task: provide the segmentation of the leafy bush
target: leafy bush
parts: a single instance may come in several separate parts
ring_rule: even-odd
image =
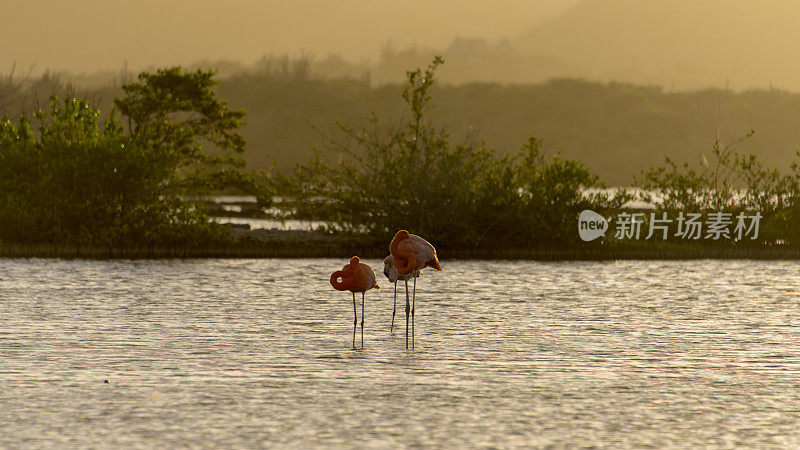
[[[748,134],[726,146],[715,140],[710,160],[702,156],[699,169],[685,163],[680,166],[669,158],[665,158],[665,164],[641,173],[636,182],[643,190],[639,195],[641,200],[652,204],[659,210],[665,211],[704,212],[729,212],[735,215],[742,212],[750,214],[757,212],[762,215],[758,242],[777,243],[800,242],[800,234],[796,226],[800,217],[800,166],[796,163],[792,164],[793,175],[782,174],[779,170],[766,168],[754,154],[741,155],[735,151],[735,146],[754,135],[752,129]]]
[[[176,67],[154,73],[141,73],[138,82],[124,86],[126,95],[115,101],[123,117],[122,124],[115,109],[102,124],[100,111],[74,99],[59,101],[52,96],[49,110],[39,110],[34,116],[36,131],[27,116],[21,115],[16,125],[5,115],[0,122],[0,239],[19,243],[72,243],[81,245],[138,246],[188,244],[225,238],[225,228],[210,223],[200,204],[188,199],[187,194],[200,194],[231,186],[256,191],[261,187],[254,176],[242,171],[243,161],[236,156],[244,150],[244,140],[237,132],[243,112],[230,110],[213,93],[213,73],[199,71],[187,74]],[[204,150],[203,143],[215,144],[214,152]]]
[[[374,114],[365,126],[355,128],[337,123],[337,134],[323,134],[324,144],[310,160],[297,166],[284,185],[285,193],[295,201],[283,204],[293,209],[293,216],[328,220],[330,229],[389,238],[397,229],[404,228],[423,235],[435,236],[438,243],[454,246],[475,246],[510,243],[548,245],[574,241],[577,215],[584,208],[604,209],[621,205],[622,197],[612,198],[605,194],[583,195],[586,188],[601,187],[597,177],[578,161],[545,156],[540,140],[532,138],[518,155],[501,158],[482,144],[468,143],[452,144],[447,130],[425,120],[431,105],[430,88],[434,85],[436,68],[444,62],[438,56],[427,69],[407,72],[407,83],[402,94],[410,115],[396,125],[382,123]]]
[[[514,210],[515,214],[523,220],[522,228],[528,234],[543,242],[568,243],[577,241],[577,217],[582,210],[589,209],[608,215],[621,208],[623,204],[632,198],[624,189],[615,190],[612,194],[593,172],[579,160],[561,158],[560,154],[548,157],[544,151],[542,141],[531,137],[519,155],[520,161],[516,166],[517,178],[514,184],[520,194],[522,205]]]

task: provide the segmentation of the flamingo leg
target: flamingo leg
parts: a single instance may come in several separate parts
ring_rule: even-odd
[[[364,327],[364,319],[365,313],[364,315],[365,301],[365,293],[362,292],[362,306],[361,327],[361,346],[363,349],[364,343],[364,333],[363,335]]]
[[[394,301],[393,312],[392,321],[390,329],[390,334],[393,330],[393,325],[395,317],[396,311],[396,307],[397,281],[395,281],[394,286]]]
[[[411,318],[412,339],[412,350],[414,347],[414,329],[415,301],[415,296],[416,280],[417,278],[415,276],[413,286],[412,306],[411,310],[411,314],[412,320]]]
[[[406,349],[408,349],[408,342],[409,320],[410,306],[409,299],[408,286],[407,279],[405,280],[405,284],[406,290],[405,288],[406,298],[406,306],[405,310],[406,316]]]
[[[353,339],[353,343],[352,345],[354,349],[355,347],[355,341],[357,322],[358,322],[356,306],[355,292],[352,293],[353,297],[354,317],[354,326]]]

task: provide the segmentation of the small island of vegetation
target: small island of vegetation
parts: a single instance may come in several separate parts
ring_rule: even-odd
[[[289,170],[248,170],[243,156],[247,145],[240,131],[246,112],[232,109],[216,95],[214,71],[185,72],[179,67],[141,73],[136,81],[126,84],[107,116],[84,100],[51,98],[49,106],[32,114],[0,118],[0,256],[114,257],[341,257],[356,254],[366,257],[383,257],[392,235],[401,227],[432,238],[443,258],[617,259],[622,258],[797,258],[800,251],[800,169],[795,162],[787,172],[767,167],[754,155],[736,153],[736,145],[753,134],[728,144],[715,141],[710,156],[696,165],[666,161],[636,175],[636,189],[609,189],[584,162],[547,151],[542,140],[531,136],[515,154],[501,154],[475,140],[455,141],[446,127],[428,120],[437,68],[444,62],[438,57],[425,69],[409,71],[401,95],[407,111],[398,121],[371,115],[358,127],[337,123],[333,131],[320,132],[321,143],[312,156]],[[723,212],[732,216],[759,213],[760,223],[757,239],[730,236],[726,239],[689,240],[670,232],[663,240],[625,239],[611,231],[593,242],[581,242],[577,230],[578,215],[587,208],[609,218],[624,213],[644,212],[645,227],[650,212],[672,215]],[[246,231],[210,220],[208,197],[221,193],[256,196],[259,214],[280,220],[315,220],[326,224],[315,231]],[[632,199],[644,202],[652,209],[631,206]]]

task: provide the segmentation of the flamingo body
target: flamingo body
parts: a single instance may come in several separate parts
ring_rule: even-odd
[[[411,234],[404,230],[400,230],[395,235],[390,245],[390,251],[394,270],[398,275],[396,279],[403,279],[405,283],[406,299],[406,348],[408,348],[409,322],[409,314],[411,319],[411,335],[412,349],[414,345],[414,319],[415,309],[413,300],[409,301],[408,284],[409,279],[414,279],[414,300],[415,294],[416,280],[420,275],[423,268],[430,267],[438,271],[442,271],[435,248],[426,240],[419,236]],[[391,280],[392,270],[385,266],[384,274]],[[396,280],[395,282],[395,305],[396,303]],[[392,328],[395,313],[393,309]],[[387,267],[387,258],[383,262]]]
[[[442,269],[437,256],[435,248],[426,240],[419,236],[410,234],[405,230],[400,230],[394,237],[390,245],[390,252],[394,260],[394,265],[397,272],[401,275],[406,275],[421,270],[426,267],[431,267],[441,272]]]
[[[416,270],[408,274],[403,275],[399,274],[395,267],[394,258],[391,254],[384,259],[384,274],[390,282],[394,283],[394,299],[392,321],[390,329],[391,333],[393,330],[393,326],[396,313],[397,282],[398,280],[407,281],[413,278],[416,284],[416,279],[422,276],[421,270]]]
[[[376,281],[376,276],[372,268],[366,264],[360,262],[359,257],[355,256],[350,261],[348,265],[345,265],[342,269],[331,274],[330,279],[331,285],[337,290],[363,293],[373,288],[380,289]]]
[[[360,262],[359,257],[355,256],[350,259],[350,263],[346,265],[340,270],[333,272],[330,277],[330,282],[333,287],[340,291],[348,291],[352,292],[353,298],[354,321],[353,342],[353,346],[355,349],[355,343],[356,329],[358,322],[355,293],[358,292],[362,293],[361,341],[362,349],[364,345],[363,331],[364,327],[365,292],[373,288],[380,289],[376,281],[376,277],[372,268],[366,264]]]
[[[416,270],[411,273],[406,274],[402,275],[396,269],[393,256],[389,254],[384,260],[384,274],[390,282],[395,283],[398,281],[406,281],[415,278],[421,277],[421,270]]]

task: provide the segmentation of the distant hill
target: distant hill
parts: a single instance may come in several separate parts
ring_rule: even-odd
[[[557,56],[580,69],[573,76],[599,80],[613,80],[660,85],[680,89],[730,86],[735,89],[744,89],[755,86],[765,88],[771,86],[800,91],[800,32],[797,25],[800,21],[800,3],[793,0],[764,0],[756,2],[748,0],[585,0],[564,14],[536,27],[513,40],[511,44],[524,53]]]
[[[537,85],[502,85],[490,83],[475,83],[456,86],[441,85],[434,88],[431,119],[446,126],[456,140],[485,141],[486,145],[503,153],[517,152],[529,136],[542,137],[551,152],[562,150],[566,156],[581,159],[610,184],[628,184],[639,171],[663,163],[665,154],[677,160],[698,164],[700,152],[709,157],[715,137],[726,145],[754,128],[756,134],[738,149],[758,154],[767,164],[787,171],[800,147],[800,95],[776,90],[740,92],[715,90],[669,93],[660,88],[617,83],[603,83],[578,80],[555,80]],[[335,120],[351,125],[363,123],[373,111],[381,117],[391,116],[397,121],[404,113],[400,85],[371,86],[363,81],[309,81],[265,82],[261,80],[229,79],[219,85],[220,96],[228,100],[231,106],[248,110],[245,134],[248,140],[248,160],[268,167],[273,158],[283,169],[311,155],[311,148],[321,144],[320,135],[311,129],[312,124],[323,130],[330,130]]]
[[[566,63],[564,59],[546,54],[535,54],[523,55],[512,46],[508,40],[491,43],[484,40],[456,37],[447,48],[435,49],[414,46],[398,51],[387,45],[383,48],[378,62],[367,69],[373,82],[379,84],[404,82],[406,70],[411,67],[423,67],[429,63],[435,55],[443,56],[446,63],[440,70],[440,80],[445,83],[460,84],[475,82],[492,82],[526,84],[543,82],[553,78],[570,77],[577,73],[579,69]]]
[[[529,136],[540,136],[552,151],[563,150],[566,156],[581,159],[610,184],[630,184],[633,175],[655,164],[662,164],[665,154],[679,161],[698,162],[700,152],[708,156],[716,136],[725,144],[753,129],[757,133],[741,147],[740,151],[756,153],[771,166],[787,171],[800,147],[800,94],[773,89],[740,92],[718,89],[672,92],[659,87],[563,79],[537,84],[468,83],[460,85],[439,84],[432,89],[433,104],[430,119],[447,126],[455,140],[472,139],[504,153],[516,152]],[[253,164],[269,168],[274,160],[283,170],[311,155],[313,147],[323,143],[320,134],[312,129],[331,130],[335,120],[350,125],[362,124],[373,111],[380,117],[392,116],[395,121],[404,115],[401,93],[403,88],[400,84],[375,85],[364,79],[349,78],[334,80],[309,77],[308,68],[302,60],[282,62],[267,64],[258,72],[248,72],[223,78],[218,87],[219,94],[232,108],[244,108],[248,114],[243,132],[249,144],[245,157]],[[0,116],[30,112],[34,104],[46,105],[49,94],[72,95],[87,99],[107,113],[114,97],[122,93],[118,86],[75,92],[53,75],[19,81],[0,77]]]

